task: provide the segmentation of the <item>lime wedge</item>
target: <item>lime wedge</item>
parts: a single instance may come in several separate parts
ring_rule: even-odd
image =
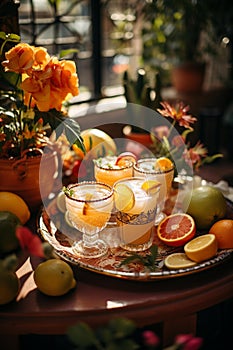
[[[134,206],[135,202],[135,197],[133,191],[127,185],[118,183],[120,184],[118,184],[115,185],[115,191],[114,195],[115,205],[118,210],[123,212],[127,212],[131,210]]]

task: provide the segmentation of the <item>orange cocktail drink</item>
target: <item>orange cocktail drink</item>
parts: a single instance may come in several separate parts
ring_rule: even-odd
[[[114,183],[122,178],[131,177],[133,176],[133,162],[130,160],[124,159],[124,161],[118,161],[120,157],[114,156],[105,156],[107,157],[100,158],[94,161],[95,165],[94,168],[94,172],[96,181],[108,184],[109,186],[113,186]]]

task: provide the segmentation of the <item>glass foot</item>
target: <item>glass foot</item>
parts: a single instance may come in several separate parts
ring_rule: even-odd
[[[100,240],[99,240],[95,242],[95,245],[91,246],[87,246],[83,241],[75,242],[72,248],[75,254],[80,257],[85,258],[97,258],[107,254],[108,250],[108,246],[107,245],[104,241]]]

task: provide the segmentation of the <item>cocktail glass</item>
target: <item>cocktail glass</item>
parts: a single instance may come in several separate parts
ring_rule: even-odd
[[[157,181],[154,185],[141,177],[132,177],[117,181],[114,185],[114,191],[116,211],[116,220],[118,227],[120,238],[120,244],[123,249],[134,252],[144,251],[152,246],[154,234],[154,223],[158,198],[159,195],[160,185]]]
[[[168,197],[171,190],[172,183],[174,176],[174,165],[167,169],[161,170],[156,169],[155,165],[158,158],[146,158],[138,160],[136,164],[134,164],[134,176],[138,177],[142,177],[146,179],[157,180],[161,185],[159,196],[158,200],[157,209],[155,220],[155,225],[158,225],[161,220],[167,215],[163,212],[166,200]]]
[[[94,171],[95,179],[96,181],[105,183],[111,186],[117,181],[123,178],[130,177],[134,176],[133,175],[133,162],[129,161],[125,162],[125,163],[120,165],[116,165],[117,156],[107,156],[106,157],[100,158],[96,160],[95,161]]]
[[[111,187],[106,184],[96,182],[81,182],[76,184],[70,185],[65,193],[66,195],[66,203],[69,219],[75,228],[83,233],[82,240],[75,242],[73,246],[73,250],[78,256],[86,258],[97,258],[107,253],[108,247],[106,243],[99,238],[99,232],[105,228],[110,217],[113,206],[113,191]]]

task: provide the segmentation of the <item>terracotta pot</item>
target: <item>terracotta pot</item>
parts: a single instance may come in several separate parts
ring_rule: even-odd
[[[189,93],[200,92],[202,89],[204,81],[205,75],[205,64],[193,62],[189,62],[191,63],[185,63],[179,66],[173,68],[171,75],[172,84],[178,92]]]
[[[0,159],[0,191],[7,191],[15,193],[22,197],[28,205],[30,210],[33,211],[38,210],[43,200],[50,194],[53,189],[53,186],[58,173],[58,160],[57,151],[52,150],[48,153],[42,155],[40,152],[37,156],[29,157],[27,153],[19,160],[12,160]]]

